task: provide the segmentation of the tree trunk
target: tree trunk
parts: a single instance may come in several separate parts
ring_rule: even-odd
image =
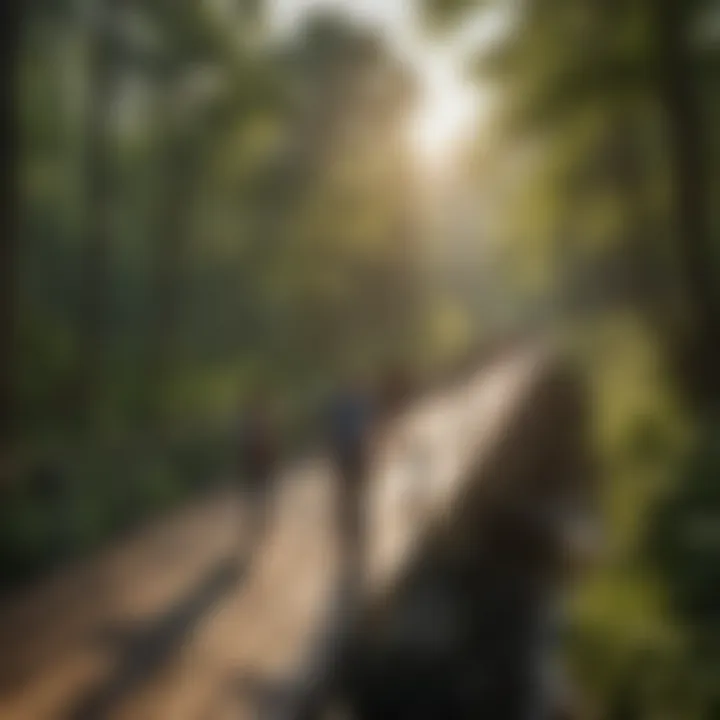
[[[109,259],[112,231],[112,207],[113,193],[111,152],[109,134],[115,85],[114,49],[111,40],[113,0],[104,0],[97,5],[92,32],[90,55],[87,128],[86,169],[87,195],[87,218],[85,248],[81,273],[82,283],[79,313],[80,327],[79,357],[74,399],[80,422],[85,425],[91,421],[94,404],[98,399],[106,349],[110,274]]]
[[[660,93],[666,115],[669,146],[669,159],[674,186],[677,251],[693,316],[693,329],[689,342],[679,341],[679,345],[683,351],[682,370],[693,398],[707,407],[717,408],[720,397],[720,334],[714,251],[709,223],[709,202],[708,179],[703,142],[701,107],[693,84],[688,49],[685,44],[686,12],[683,0],[662,0],[655,6],[659,45]]]
[[[156,427],[162,420],[162,410],[177,348],[179,328],[179,308],[182,298],[182,282],[193,203],[193,193],[195,178],[195,164],[187,154],[194,155],[195,149],[179,147],[172,142],[167,157],[164,197],[162,203],[157,239],[153,252],[147,363],[146,370],[147,404],[145,410],[145,421]]]
[[[2,228],[0,235],[0,486],[5,485],[10,469],[10,456],[14,423],[15,402],[14,393],[14,369],[16,305],[15,301],[17,256],[18,252],[18,212],[19,196],[17,171],[18,165],[17,70],[17,65],[21,28],[21,3],[3,3],[2,22],[5,37],[2,47],[3,65],[6,75],[3,83],[1,112],[3,121],[2,134],[2,206],[0,213]]]

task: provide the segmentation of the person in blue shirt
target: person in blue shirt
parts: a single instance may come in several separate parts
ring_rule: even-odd
[[[330,405],[328,423],[328,441],[338,489],[338,504],[337,513],[342,555],[347,576],[357,579],[362,571],[363,556],[365,551],[365,533],[364,504],[370,467],[371,443],[374,415],[373,401],[360,379],[354,378],[337,392]]]

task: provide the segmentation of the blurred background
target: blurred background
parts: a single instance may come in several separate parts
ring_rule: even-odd
[[[606,558],[572,596],[572,632],[566,643],[572,669],[598,718],[689,719],[720,718],[720,208],[720,3],[711,0],[38,0],[5,10],[13,70],[3,109],[8,130],[0,290],[0,428],[1,432],[0,583],[7,593],[114,542],[126,532],[211,489],[229,465],[240,403],[259,384],[280,397],[284,445],[291,458],[313,443],[322,400],[343,375],[405,363],[426,383],[448,371],[477,349],[525,333],[561,335],[588,373],[593,395],[593,432],[601,466]]]

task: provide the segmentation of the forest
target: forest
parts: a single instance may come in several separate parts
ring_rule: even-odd
[[[494,18],[494,33],[463,50],[461,76],[486,97],[484,119],[448,143],[431,123],[431,152],[420,152],[408,128],[427,90],[423,70],[398,51],[396,38],[354,21],[331,3],[305,16],[292,34],[272,32],[272,3],[255,0],[35,0],[1,11],[13,41],[4,45],[14,76],[4,100],[6,160],[0,252],[0,587],[22,583],[71,558],[84,556],[136,525],[207,490],[227,471],[240,403],[258,385],[280,398],[287,456],[313,443],[324,398],[343,374],[407,363],[424,379],[444,373],[473,349],[521,329],[559,333],[582,361],[592,381],[608,559],[574,596],[568,654],[594,716],[611,720],[713,720],[720,715],[720,211],[714,200],[720,191],[720,4],[715,0],[432,0],[416,3],[418,31],[429,46],[450,46],[479,16]]]

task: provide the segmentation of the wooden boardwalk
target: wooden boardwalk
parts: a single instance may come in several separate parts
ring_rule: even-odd
[[[0,718],[11,720],[100,719],[155,720],[219,720],[257,717],[258,708],[282,694],[287,680],[303,667],[332,606],[337,569],[331,479],[326,463],[317,459],[289,469],[281,480],[273,529],[256,562],[244,573],[237,562],[238,502],[229,490],[162,520],[107,553],[58,574],[4,603],[0,616]],[[538,357],[527,354],[490,366],[459,387],[423,401],[400,420],[379,452],[370,494],[371,556],[368,591],[379,592],[396,574],[424,530],[457,498],[468,469],[504,432],[527,393],[538,366]]]

